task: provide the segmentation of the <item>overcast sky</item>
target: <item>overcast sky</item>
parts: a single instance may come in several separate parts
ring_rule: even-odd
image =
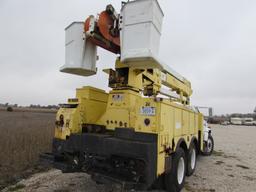
[[[256,104],[256,0],[159,0],[165,14],[160,52],[161,58],[167,64],[191,81],[194,92],[192,99],[192,105],[213,106],[215,114],[223,114],[235,112],[252,112]],[[103,68],[114,67],[115,55],[102,50],[99,51],[100,60],[97,65],[99,69],[97,76],[88,78],[59,73],[59,67],[64,64],[64,45],[65,35],[64,28],[74,21],[84,21],[89,15],[101,12],[107,4],[112,3],[119,11],[122,1],[114,0],[109,1],[95,0],[91,1],[85,0],[0,0],[0,103],[17,103],[21,105],[38,104],[56,104],[65,102],[68,97],[74,97],[76,88],[85,85],[90,85],[105,89],[107,88],[107,76],[102,72]]]

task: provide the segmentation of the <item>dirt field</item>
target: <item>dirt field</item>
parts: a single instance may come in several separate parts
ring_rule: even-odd
[[[54,132],[54,125],[55,113],[46,113],[46,111],[40,112],[31,112],[27,111],[21,112],[22,111],[8,112],[0,110],[0,188],[11,182],[18,180],[23,177],[30,174],[35,171],[33,166],[37,163],[38,157],[40,153],[51,150],[51,140],[53,136]]]
[[[183,192],[256,192],[256,169],[255,165],[256,159],[256,147],[255,143],[256,127],[217,126],[213,126],[216,148],[212,157],[200,157],[198,160],[198,166],[196,172],[192,177],[188,178]],[[63,174],[57,170],[50,170],[48,172],[37,174],[26,180],[21,181],[16,185],[6,189],[2,192],[13,191],[36,192],[64,192],[73,191],[80,192],[84,191],[89,192],[101,192],[120,191],[118,186],[112,187],[108,186],[96,185],[87,174]]]

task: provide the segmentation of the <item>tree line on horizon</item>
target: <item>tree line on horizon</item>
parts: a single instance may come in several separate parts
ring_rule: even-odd
[[[32,104],[31,104],[28,106],[20,106],[17,104],[12,104],[6,103],[4,104],[0,103],[0,107],[7,107],[20,108],[24,107],[25,108],[32,108],[47,109],[58,109],[59,107],[59,105],[45,105],[47,106],[36,104],[38,105]]]

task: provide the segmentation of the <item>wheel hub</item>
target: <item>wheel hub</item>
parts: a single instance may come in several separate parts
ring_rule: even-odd
[[[177,179],[179,184],[181,184],[183,181],[185,173],[184,174],[185,170],[185,161],[183,157],[181,158],[180,159],[178,164]]]
[[[191,155],[191,163],[190,161],[191,165],[190,163],[192,169],[194,169],[196,164],[196,153],[195,149],[193,149]]]

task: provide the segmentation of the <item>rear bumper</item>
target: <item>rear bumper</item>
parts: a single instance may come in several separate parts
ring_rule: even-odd
[[[74,168],[73,171],[82,171],[91,175],[93,180],[103,183],[119,183],[126,189],[146,189],[150,187],[157,178],[157,135],[153,134],[138,133],[131,129],[116,129],[112,134],[98,134],[88,133],[71,135],[69,139],[65,141],[56,139],[53,142],[53,155],[55,156],[54,163],[58,165],[59,163],[68,165],[64,168]],[[75,166],[71,163],[79,161]]]

